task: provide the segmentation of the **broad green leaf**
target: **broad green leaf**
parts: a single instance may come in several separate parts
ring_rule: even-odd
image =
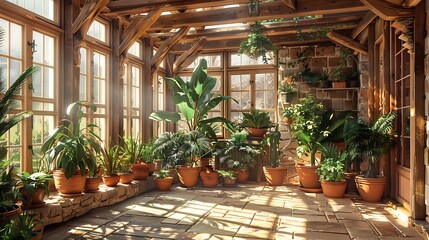
[[[156,121],[165,121],[175,123],[179,121],[180,119],[180,115],[176,112],[159,111],[157,112],[153,112],[148,118]]]

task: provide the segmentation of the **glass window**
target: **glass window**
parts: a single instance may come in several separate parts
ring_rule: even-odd
[[[107,28],[106,24],[96,20],[94,20],[94,21],[91,25],[87,33],[90,36],[102,42],[107,43],[107,37],[106,39],[107,33],[106,35]]]
[[[257,59],[253,59],[245,55],[244,54],[240,55],[237,53],[231,53],[230,56],[230,65],[233,66],[242,66],[261,65],[265,65],[265,63],[263,61],[262,57],[260,57]],[[268,58],[268,64],[274,64],[275,62],[274,57]],[[275,54],[273,53],[269,55],[273,55],[272,56]]]
[[[142,59],[141,52],[141,47],[142,43],[138,41],[137,41],[129,48],[128,53],[129,54],[130,54],[140,59]]]
[[[55,21],[55,11],[56,5],[54,0],[6,0],[8,1],[19,6],[37,14],[53,21]]]
[[[124,116],[124,133],[126,136],[139,137],[141,136],[140,125],[140,88],[142,73],[142,69],[135,64],[131,63],[132,64],[126,64],[125,69],[125,73],[123,83],[123,94]]]
[[[157,72],[157,74],[154,74],[154,86],[153,84],[154,92],[154,103],[153,107],[155,111],[160,111],[165,110],[165,92],[166,86],[164,78],[165,77],[164,73],[160,72]],[[154,135],[157,136],[166,131],[166,123],[161,121],[160,122],[154,121]]]
[[[206,59],[208,68],[221,68],[222,66],[222,58],[220,54],[216,55],[205,55],[197,57],[187,68],[190,69],[194,69],[199,63],[201,59]]]

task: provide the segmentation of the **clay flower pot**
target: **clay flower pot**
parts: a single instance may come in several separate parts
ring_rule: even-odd
[[[85,185],[84,190],[85,193],[97,192],[99,189],[99,184],[101,183],[102,179],[101,177],[97,176],[95,177],[88,177],[87,176]]]
[[[234,185],[236,182],[236,178],[232,178],[227,176],[223,178],[223,184],[226,185],[231,186],[229,185]]]
[[[347,182],[345,181],[346,180],[337,182],[333,181],[321,181],[321,185],[323,190],[323,194],[327,197],[332,198],[340,198],[344,197],[344,194],[347,186]]]
[[[120,183],[124,184],[128,184],[132,183],[132,182],[134,179],[134,173],[130,172],[132,173],[125,173],[120,175]]]
[[[63,170],[54,170],[53,172],[53,176],[56,188],[60,194],[67,197],[68,196],[74,196],[82,194],[82,192],[85,186],[86,181],[86,177],[85,175],[81,176],[80,170],[76,170],[74,174],[71,178],[67,179],[64,175]]]
[[[173,177],[168,177],[164,178],[156,178],[155,181],[157,188],[161,191],[169,191],[173,181]]]
[[[236,179],[237,182],[240,183],[245,183],[248,179],[250,174],[248,169],[245,170],[239,169],[234,170],[237,172]]]
[[[189,167],[176,167],[176,170],[179,177],[179,180],[183,186],[188,187],[192,187],[196,185],[198,180],[199,174],[199,168]]]
[[[287,168],[273,168],[265,166],[264,165],[263,169],[268,185],[273,186],[279,186],[283,185],[284,179],[286,175]]]
[[[20,189],[20,191],[24,199],[23,203],[24,202],[26,205],[28,202],[28,206],[29,208],[33,208],[40,207],[44,205],[44,198],[46,194],[46,190],[43,188],[36,187],[33,191],[32,195],[31,197],[28,191],[24,189]]]
[[[200,176],[203,182],[203,186],[205,187],[212,188],[217,187],[219,183],[219,173],[214,171],[215,172],[211,172],[201,171],[200,174]]]
[[[246,128],[247,132],[248,131],[251,136],[256,137],[263,137],[267,131],[269,129],[267,128]]]
[[[383,196],[387,179],[384,175],[384,177],[372,178],[365,178],[361,176],[356,176],[356,183],[359,193],[362,198],[362,200],[370,202],[379,202]]]
[[[149,173],[149,176],[152,176],[155,171],[156,165],[155,167],[155,163],[146,163],[149,167],[149,171],[148,169]]]
[[[299,177],[300,185],[301,185],[300,190],[307,192],[321,193],[322,191],[321,184],[319,180],[319,176],[316,172],[317,167],[319,166],[314,166],[296,165],[296,170]]]
[[[109,187],[116,187],[118,184],[120,180],[120,176],[118,175],[110,176],[104,175],[102,178],[105,185]]]
[[[134,179],[139,180],[145,180],[149,175],[149,165],[148,165],[144,163],[137,163],[131,165],[131,169],[134,174]]]
[[[0,215],[0,225],[2,226],[9,221],[9,219],[15,218],[16,217],[22,213],[21,208],[19,205],[13,205],[11,210],[6,212],[1,212]]]
[[[346,82],[344,81],[335,81],[337,82],[332,82],[332,87],[335,88],[346,88],[347,86]]]

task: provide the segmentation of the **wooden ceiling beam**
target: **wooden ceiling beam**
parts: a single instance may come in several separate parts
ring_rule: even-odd
[[[409,7],[414,7],[419,3],[420,3],[421,0],[405,0],[405,5]]]
[[[85,3],[76,19],[74,21],[72,25],[72,30],[73,34],[77,33],[79,30],[81,33],[82,37],[84,37],[91,24],[95,18],[106,6],[109,1],[110,0],[89,0],[91,1]]]
[[[355,39],[373,20],[377,18],[377,15],[375,14],[371,11],[369,11],[361,20],[358,25],[354,30],[352,33],[352,38]]]
[[[290,8],[294,10],[296,10],[296,0],[282,0],[283,4],[284,4]]]
[[[162,8],[166,11],[182,11],[190,9],[195,9],[202,8],[223,6],[233,4],[247,3],[250,0],[159,0],[155,1],[151,0],[121,0],[117,1],[111,1],[108,5],[110,12],[105,15],[107,16],[130,15],[149,12],[155,9]]]
[[[356,51],[365,55],[368,55],[368,51],[367,47],[360,43],[340,33],[333,31],[332,31],[327,34],[327,37],[333,41],[338,44],[346,47]]]
[[[138,38],[140,38],[145,31],[161,16],[162,10],[163,9],[156,9],[158,10],[154,10],[147,15],[145,16],[138,16],[133,19],[130,24],[124,31],[121,38],[122,40],[119,47],[120,51],[120,53],[126,52]]]
[[[179,73],[180,72],[186,68],[194,61],[195,61],[200,54],[201,56],[202,50],[199,50],[188,57],[179,68],[176,69],[176,72],[173,72],[173,74]]]
[[[186,35],[190,28],[191,27],[182,27],[176,34],[165,41],[162,44],[158,49],[156,53],[152,58],[151,63],[152,69],[156,69],[165,57],[170,51],[179,41],[184,35]]]
[[[194,61],[197,56],[201,53],[200,49],[204,46],[203,45],[207,40],[206,38],[202,38],[194,44],[190,49],[184,52],[181,56],[177,58],[173,65],[173,71],[172,69],[173,74],[179,72],[185,67],[189,65],[190,63]],[[189,58],[192,56],[196,56],[195,57],[194,59]],[[198,55],[196,55],[194,54],[198,52],[199,52]]]
[[[303,16],[331,14],[345,13],[349,13],[369,10],[365,6],[358,1],[352,0],[333,1],[331,0],[318,0],[316,5],[314,0],[300,0],[296,10],[291,9],[279,1],[265,2],[260,2],[259,9],[260,14],[257,16],[250,16],[246,5],[240,5],[239,7],[235,7],[223,9],[217,9],[198,12],[176,14],[161,16],[155,24],[149,29],[153,30],[157,30],[165,28],[177,28],[183,26],[205,26],[243,22],[252,22],[262,20],[266,20],[278,18],[290,18]]]
[[[413,8],[407,8],[400,6],[394,4],[383,0],[359,0],[367,7],[378,16],[384,20],[388,21],[392,21],[397,19],[400,18],[409,17],[413,17],[415,13],[415,12]]]

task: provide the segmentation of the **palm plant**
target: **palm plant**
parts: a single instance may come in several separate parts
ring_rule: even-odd
[[[269,112],[265,112],[261,111],[254,109],[256,110],[252,110],[250,113],[244,112],[243,113],[243,119],[241,125],[242,127],[253,128],[267,128],[271,126],[272,125],[272,121],[270,119]]]
[[[105,175],[109,176],[113,176],[117,175],[117,174],[120,169],[121,160],[123,153],[121,146],[117,145],[115,145],[109,148],[103,148],[102,153],[102,157],[101,155],[100,160],[105,171]]]
[[[392,133],[394,126],[394,121],[397,114],[391,111],[390,113],[381,115],[376,121],[370,124],[360,119],[350,118],[346,121],[344,128],[345,140],[346,149],[357,152],[355,153],[369,160],[368,170],[364,176],[368,178],[377,178],[377,173],[375,167],[376,158],[386,152],[392,146]]]

